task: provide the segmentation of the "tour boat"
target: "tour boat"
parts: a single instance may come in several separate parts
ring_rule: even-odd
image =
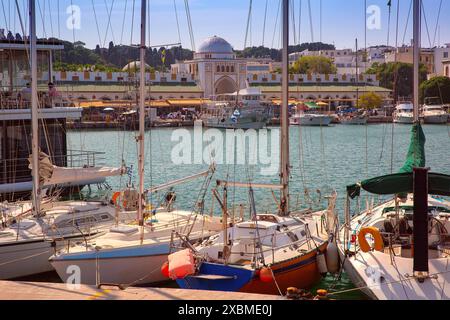
[[[447,124],[449,115],[444,109],[443,105],[439,103],[439,98],[426,98],[425,101],[422,112],[422,117],[425,124]]]
[[[219,95],[215,97],[214,101],[207,104],[203,109],[202,121],[206,127],[226,129],[261,129],[265,127],[267,123],[271,118],[271,106],[261,101],[262,94],[260,88],[247,88],[234,93]]]
[[[411,103],[401,103],[399,104],[398,104],[395,111],[394,112],[393,117],[393,121],[394,123],[403,124],[413,124],[414,120],[413,111],[415,106]]]

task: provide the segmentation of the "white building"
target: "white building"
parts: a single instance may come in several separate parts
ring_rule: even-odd
[[[182,71],[192,75],[196,81],[204,91],[204,97],[210,97],[219,94],[236,92],[237,90],[247,87],[246,81],[247,79],[247,68],[246,61],[242,59],[237,59],[232,47],[227,41],[217,36],[208,38],[198,47],[193,60],[172,65],[172,73],[176,74]]]
[[[444,63],[443,62],[449,59],[450,59],[450,43],[448,44],[447,44],[443,47],[438,47],[434,48],[434,56],[435,70],[435,74],[438,75],[445,74],[444,69]]]

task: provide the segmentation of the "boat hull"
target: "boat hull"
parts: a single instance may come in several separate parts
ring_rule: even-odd
[[[415,118],[411,117],[395,116],[393,120],[394,123],[403,124],[412,124],[414,123],[414,119]]]
[[[42,238],[37,240],[27,241],[22,241],[17,243],[0,245],[0,280],[5,280],[18,278],[49,272],[54,270],[48,259],[54,254],[55,250],[61,249],[68,244],[68,240],[55,242],[56,248],[52,246],[52,242],[48,239],[46,240]],[[71,239],[69,241],[78,241],[82,239],[78,236]]]
[[[106,284],[129,285],[138,285],[149,284],[167,281],[160,271],[162,264],[167,260],[170,248],[168,243],[167,244],[156,245],[132,247],[112,251],[104,250],[98,253],[98,260],[96,252],[68,254],[62,257],[54,256],[50,259],[52,265],[62,280],[66,283],[73,273],[73,266],[79,267],[80,273],[80,283],[90,285]]]
[[[239,129],[246,130],[253,129],[258,130],[263,128],[267,125],[265,121],[259,121],[239,122],[235,123],[231,121],[228,121],[222,122],[218,120],[214,119],[208,119],[204,121],[205,128],[206,127],[212,128],[227,129]]]
[[[276,282],[264,282],[252,271],[239,266],[207,263],[203,263],[199,271],[200,275],[204,274],[215,275],[235,278],[222,280],[212,279],[203,279],[195,276],[177,280],[178,285],[182,288],[187,289],[192,289],[222,291],[226,291],[267,294],[277,295],[286,293],[288,287],[295,287],[305,289],[310,288],[320,280],[321,276],[319,272],[316,259],[318,251],[314,250],[306,254],[291,260],[275,264],[271,266]],[[327,243],[323,243],[318,249],[322,252],[326,251]]]
[[[362,118],[356,117],[357,118],[345,119],[341,119],[340,123],[343,125],[366,125],[368,122],[368,118],[366,117]]]
[[[425,116],[423,117],[424,121],[424,123],[429,124],[447,124],[448,120],[448,115],[446,114],[442,114],[444,115],[433,115]]]
[[[309,126],[329,126],[331,123],[333,119],[331,117],[325,116],[321,117],[317,116],[313,117],[299,117],[291,118],[290,124],[292,125]]]

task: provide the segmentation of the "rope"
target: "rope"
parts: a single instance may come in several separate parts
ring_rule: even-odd
[[[124,13],[122,23],[121,36],[120,40],[120,44],[123,44],[123,38],[125,23],[127,10],[128,0],[125,1]]]
[[[435,46],[436,42],[436,36],[438,32],[439,23],[440,19],[441,12],[443,0],[440,0],[440,3],[438,11],[438,17],[437,15],[435,30],[433,40],[433,47]],[[439,42],[438,45],[439,47]]]
[[[91,0],[92,7],[94,15],[94,17],[96,25],[98,35],[99,39],[99,46],[103,45],[102,44],[101,35],[99,26],[96,12],[94,2],[94,0]]]
[[[429,30],[428,25],[427,19],[424,6],[422,1],[421,3],[421,8],[423,15],[424,20],[427,33],[427,35],[429,43],[430,49],[432,46],[431,39]]]
[[[266,28],[267,16],[268,4],[268,0],[266,0],[265,8],[264,19],[263,28],[262,43],[263,48],[265,44],[265,34]]]
[[[308,1],[309,16],[310,26],[311,38],[311,42],[314,42],[314,34],[313,25],[312,14],[311,1],[309,0]]]
[[[411,14],[413,2],[413,0],[411,0],[410,3],[410,5],[407,18],[405,26],[404,33],[402,41],[403,45],[405,42],[405,40],[408,27]]]
[[[113,29],[111,24],[111,20],[112,10],[114,6],[115,0],[112,0],[111,8],[109,10],[108,5],[106,0],[104,0],[107,13],[108,13],[108,19],[107,28],[105,34],[104,42],[103,43],[103,47],[107,46],[106,45],[107,36],[110,28],[111,30],[111,35],[113,39],[114,44],[115,43],[115,39]]]
[[[192,51],[196,51],[194,37],[192,22],[189,6],[189,0],[184,0],[185,4],[185,7],[187,18],[189,32],[191,43],[191,47]]]
[[[182,43],[181,39],[181,35],[179,21],[177,8],[176,4],[176,0],[173,1],[174,7],[175,15],[177,27],[179,41],[180,45]]]
[[[47,250],[47,251],[32,255],[17,259],[8,261],[0,264],[0,267],[2,267],[6,265],[22,261],[26,260],[43,255],[48,253],[52,251],[53,250]]]
[[[244,44],[244,50],[247,47],[247,43],[249,32],[251,22],[252,8],[253,1],[251,0],[249,2],[248,18],[247,16],[247,19],[246,32]]]
[[[274,46],[275,37],[277,29],[279,17],[280,15],[281,1],[283,0],[279,0],[279,2],[277,12],[275,23],[273,34],[271,47],[273,48]]]

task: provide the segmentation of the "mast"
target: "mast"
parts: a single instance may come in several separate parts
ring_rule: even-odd
[[[29,0],[29,8],[31,47],[30,53],[31,55],[31,87],[32,91],[31,100],[31,115],[32,137],[32,177],[33,183],[32,194],[33,214],[38,217],[40,213],[40,192],[39,169],[39,141],[38,106],[37,83],[37,46],[36,27],[35,0]]]
[[[289,213],[289,173],[290,169],[289,158],[289,58],[288,54],[289,42],[289,0],[283,0],[283,32],[282,37],[283,41],[282,58],[282,74],[281,121],[281,139],[280,143],[281,159],[281,168],[280,172],[281,176],[281,184],[283,188],[281,192],[281,209],[279,214],[286,217]]]
[[[139,112],[139,134],[138,138],[139,144],[138,167],[139,183],[138,212],[138,217],[139,225],[141,228],[141,234],[140,236],[141,244],[143,243],[144,219],[143,215],[144,189],[144,175],[145,137],[145,66],[146,37],[146,0],[141,0],[141,32],[140,55],[140,89]]]
[[[358,67],[359,69],[358,60],[358,41],[357,37],[355,41],[356,47],[356,72],[356,106],[358,109],[359,105],[359,72]]]
[[[414,122],[418,123],[419,119],[419,91],[420,71],[419,67],[420,53],[420,46],[421,10],[421,0],[414,0],[413,15],[414,15],[413,30],[413,71],[414,75],[413,80],[413,92],[414,118]]]

